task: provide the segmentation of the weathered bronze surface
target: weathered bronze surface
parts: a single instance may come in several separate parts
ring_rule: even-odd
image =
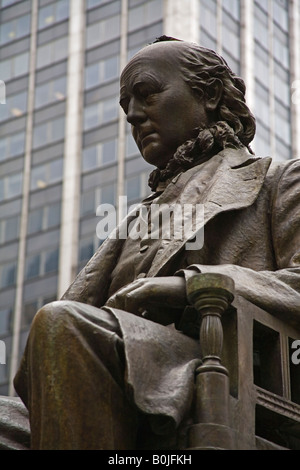
[[[195,209],[197,204],[204,205],[204,220],[196,220],[178,238],[173,219],[169,237],[135,239],[120,237],[137,217],[136,213],[129,214],[113,236],[107,239],[79,274],[61,300],[44,306],[35,316],[24,356],[15,380],[15,387],[30,414],[31,449],[222,449],[299,448],[300,401],[298,372],[290,362],[288,338],[299,339],[300,295],[300,160],[279,163],[254,155],[249,145],[255,135],[255,121],[245,102],[245,87],[243,81],[232,73],[221,57],[192,43],[163,39],[144,48],[126,66],[121,76],[120,103],[132,128],[133,135],[144,159],[156,167],[150,176],[149,184],[153,193],[139,205],[149,212],[154,204],[184,207],[187,203]],[[185,249],[201,231],[204,226],[204,245],[195,249]],[[0,412],[0,441],[4,447],[10,448]],[[196,300],[192,295],[196,283]]]

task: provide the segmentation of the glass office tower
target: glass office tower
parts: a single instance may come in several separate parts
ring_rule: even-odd
[[[276,159],[297,158],[300,154],[300,104],[293,103],[293,87],[300,78],[300,38],[300,0],[4,0],[0,0],[0,80],[4,81],[5,100],[0,100],[0,337],[6,347],[6,364],[0,364],[0,394],[13,394],[12,380],[24,348],[32,319],[38,308],[44,304],[60,297],[101,242],[96,235],[96,209],[100,203],[112,203],[118,208],[119,196],[126,195],[129,206],[148,194],[147,178],[151,168],[140,157],[123,114],[118,105],[119,73],[136,51],[163,34],[197,42],[222,54],[234,71],[246,80],[248,104],[257,116],[257,135],[252,146],[259,156],[271,155]]]

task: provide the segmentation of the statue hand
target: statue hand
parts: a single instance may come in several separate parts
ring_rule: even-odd
[[[109,298],[105,305],[127,311],[163,324],[168,324],[174,322],[183,309],[187,305],[185,279],[181,277],[171,276],[169,277],[163,277],[145,278],[136,280],[122,288]]]

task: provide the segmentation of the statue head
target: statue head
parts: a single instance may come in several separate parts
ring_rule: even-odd
[[[245,85],[242,79],[235,75],[228,66],[225,60],[213,51],[192,43],[163,36],[156,41],[140,50],[131,60],[124,69],[121,76],[121,84],[120,103],[126,113],[128,122],[132,125],[133,136],[145,160],[161,169],[166,168],[178,149],[187,142],[198,142],[202,153],[214,153],[227,146],[238,147],[248,146],[255,134],[255,119],[245,102]]]

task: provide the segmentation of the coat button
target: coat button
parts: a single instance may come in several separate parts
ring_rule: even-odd
[[[137,275],[137,279],[145,278],[146,277],[146,273],[142,273],[144,272],[140,273]]]
[[[145,245],[140,248],[140,253],[143,253],[147,251],[149,247],[148,245]]]

